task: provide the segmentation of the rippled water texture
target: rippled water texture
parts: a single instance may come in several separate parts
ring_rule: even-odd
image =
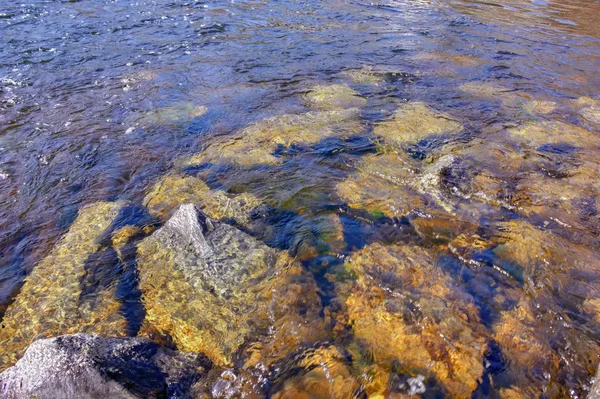
[[[592,0],[418,1],[198,1],[138,0],[0,1],[0,315],[3,319],[1,368],[9,367],[35,337],[78,332],[147,336],[175,349],[205,352],[216,368],[198,395],[264,397],[421,397],[582,398],[588,393],[600,359],[600,201],[600,2]],[[214,247],[224,253],[206,262],[221,273],[178,270],[195,256],[165,239],[159,229],[182,203],[191,203],[213,218],[236,228],[213,232]]]

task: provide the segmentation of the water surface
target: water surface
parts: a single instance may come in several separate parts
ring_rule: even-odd
[[[464,296],[478,317],[468,322],[483,341],[482,372],[472,393],[475,397],[585,397],[600,359],[600,275],[597,208],[600,128],[600,2],[591,0],[554,1],[257,1],[29,1],[17,2],[0,1],[0,316],[18,293],[26,276],[70,227],[82,206],[99,201],[127,200],[141,208],[142,199],[163,175],[176,173],[197,178],[232,195],[250,193],[264,203],[263,228],[246,230],[272,247],[290,251],[316,279],[325,319],[353,312],[342,305],[353,289],[338,269],[355,256],[377,257],[373,245],[412,246],[427,251],[423,261],[444,275],[431,283]],[[277,162],[182,161],[225,144],[254,123],[288,114],[298,115],[340,108],[358,108],[350,126],[338,127],[345,132],[313,140],[283,140],[270,154]],[[362,330],[341,334],[332,321],[330,339],[362,362],[386,369],[385,394],[457,395],[438,374],[381,359],[375,350],[356,347]],[[385,138],[380,127],[400,108],[419,101],[463,126],[457,134],[430,134],[404,143]],[[367,101],[330,107],[311,104],[306,95],[317,86],[346,85]],[[437,289],[416,278],[410,284],[382,272],[376,285],[392,292],[413,291],[425,313]],[[136,334],[143,314],[139,304],[129,307],[129,333]],[[161,225],[159,221],[132,211],[122,224]],[[509,338],[514,330],[533,346],[540,344],[537,353]],[[448,346],[469,346],[456,328]],[[411,379],[424,374],[428,388],[422,392]],[[387,332],[375,323],[366,327],[376,336]],[[393,250],[390,258],[411,258],[405,252]],[[381,260],[371,260],[360,270],[364,271]],[[456,369],[447,380],[461,380]],[[353,372],[360,382],[361,369],[357,365]],[[536,355],[549,358],[549,362],[537,362]],[[415,324],[427,323],[415,315]]]

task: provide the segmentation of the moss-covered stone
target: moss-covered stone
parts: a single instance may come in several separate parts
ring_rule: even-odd
[[[318,315],[320,304],[314,280],[286,253],[270,248],[231,226],[213,220],[199,213],[193,205],[182,205],[163,227],[141,242],[138,247],[139,284],[146,310],[146,330],[167,334],[181,350],[204,353],[218,365],[231,365],[234,353],[245,343],[262,342],[261,356],[265,365],[296,349],[300,344],[323,338],[324,331]]]
[[[459,133],[463,129],[462,124],[450,115],[436,111],[422,102],[410,102],[400,106],[391,119],[375,126],[374,133],[384,139],[391,144],[402,145],[417,142],[432,135],[451,134]]]
[[[83,207],[69,230],[51,252],[33,270],[27,277],[20,293],[6,311],[0,328],[0,371],[14,364],[32,341],[42,337],[52,337],[64,334],[80,333],[94,333],[112,336],[123,336],[126,331],[126,320],[119,312],[120,304],[116,299],[114,287],[100,287],[92,297],[82,298],[82,282],[86,274],[86,260],[100,248],[100,241],[104,236],[124,204],[120,202],[100,202]]]

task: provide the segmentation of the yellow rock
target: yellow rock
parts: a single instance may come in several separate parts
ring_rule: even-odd
[[[291,145],[316,143],[323,139],[330,137],[348,137],[359,134],[364,128],[359,120],[360,112],[356,107],[350,109],[338,109],[323,111],[315,111],[303,114],[290,114],[277,116],[256,123],[247,127],[237,136],[222,143],[217,143],[210,146],[204,151],[182,161],[181,166],[193,166],[205,163],[230,163],[242,166],[248,166],[264,164],[271,165],[281,163],[281,159],[272,155],[279,146],[287,147]]]
[[[503,355],[509,360],[506,372],[512,380],[514,386],[525,388],[522,390],[502,392],[501,397],[517,397],[532,398],[541,396],[544,391],[543,383],[539,384],[532,384],[535,378],[530,371],[535,370],[542,370],[548,376],[555,379],[559,371],[559,359],[556,353],[552,351],[547,341],[543,335],[544,329],[539,327],[528,304],[522,301],[514,310],[501,312],[501,319],[493,326],[494,338],[502,349]],[[550,384],[549,380],[546,384]]]
[[[338,215],[333,214],[310,215],[310,222],[302,225],[294,230],[293,246],[298,248],[296,256],[301,260],[307,260],[313,258],[318,255],[327,253],[332,254],[338,254],[343,252],[346,247],[344,236],[343,225]]]
[[[437,51],[435,52],[421,52],[411,57],[414,61],[421,62],[431,62],[435,68],[433,72],[436,72],[440,65],[446,65],[456,67],[465,67],[470,68],[480,66],[486,63],[485,59],[470,55],[446,53]]]
[[[111,234],[112,245],[118,252],[125,245],[127,244],[132,237],[138,234],[142,233],[142,229],[140,227],[132,225],[128,225],[119,229]]]
[[[360,96],[356,91],[345,85],[339,85],[319,85],[314,87],[306,94],[303,97],[308,106],[316,108],[330,109],[341,108],[348,108],[361,107],[366,104],[366,99]]]
[[[194,118],[198,118],[204,115],[208,109],[204,106],[200,106],[188,103],[178,103],[165,108],[161,108],[145,113],[139,119],[139,123],[144,125],[165,124],[170,124],[184,121],[188,121]]]
[[[536,122],[529,122],[521,126],[514,128],[508,130],[509,134],[514,138],[525,142],[529,144],[538,146],[544,144],[566,143],[578,147],[597,147],[600,143],[600,136],[592,133],[580,127],[560,121],[538,121]]]
[[[450,134],[456,134],[463,130],[462,124],[451,116],[447,114],[436,111],[422,102],[411,102],[403,105],[396,111],[392,119],[388,121],[380,123],[375,126],[374,133],[392,144],[401,145],[417,142],[431,135]]]
[[[143,203],[148,209],[150,213],[165,220],[182,204],[191,203],[195,205],[210,217],[221,220],[234,220],[241,225],[249,223],[251,211],[261,205],[261,201],[250,193],[244,193],[231,196],[220,190],[211,190],[202,180],[192,177],[166,176],[156,183],[144,199]]]
[[[578,111],[583,118],[592,123],[600,125],[600,100],[596,100],[592,98],[588,97],[581,97],[574,101],[574,104],[578,107]]]
[[[355,338],[363,345],[374,362],[379,365],[398,363],[403,372],[433,375],[447,390],[449,397],[463,398],[469,396],[476,388],[483,371],[483,354],[486,342],[484,333],[478,330],[478,314],[471,298],[460,292],[434,263],[434,259],[424,250],[415,246],[387,246],[372,244],[353,254],[346,266],[357,279],[338,283],[336,288],[341,308],[337,318],[350,326]]]
[[[531,114],[538,115],[543,115],[551,113],[556,109],[556,103],[551,101],[535,100],[528,100],[523,105],[523,109],[527,112]]]
[[[496,98],[511,102],[515,101],[523,98],[515,94],[514,90],[502,86],[484,82],[469,82],[459,86],[459,90],[466,94],[476,97],[489,98]]]
[[[381,73],[376,72],[371,66],[367,66],[357,69],[350,69],[342,72],[341,75],[347,77],[353,82],[357,84],[361,84],[378,85],[384,82],[385,80]]]
[[[336,189],[337,195],[346,201],[350,208],[363,209],[375,216],[398,217],[406,215],[410,210],[423,206],[424,202],[421,196],[414,190],[413,186],[415,179],[415,171],[410,162],[403,154],[393,153],[384,154],[370,154],[363,157],[357,167],[358,172],[352,175],[348,179],[337,184]]]
[[[112,336],[123,336],[126,331],[126,321],[119,312],[120,304],[115,298],[114,288],[99,288],[92,299],[82,299],[82,281],[86,274],[85,264],[89,256],[100,249],[99,239],[102,238],[124,204],[119,202],[113,203],[101,202],[83,207],[69,230],[46,258],[37,264],[26,280],[19,294],[7,310],[1,323],[0,338],[0,371],[14,364],[32,342],[38,338],[77,333],[94,333]]]

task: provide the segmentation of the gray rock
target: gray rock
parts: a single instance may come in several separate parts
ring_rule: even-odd
[[[268,247],[247,234],[227,224],[211,219],[201,212],[192,204],[183,204],[173,215],[162,228],[157,231],[148,239],[158,243],[163,248],[169,248],[176,256],[178,265],[190,284],[197,289],[204,287],[220,296],[224,296],[232,290],[238,289],[252,276],[260,275],[276,262],[278,251]]]
[[[35,398],[40,399],[103,398],[119,399],[164,397],[175,398],[187,398],[192,385],[205,375],[210,367],[210,363],[204,356],[173,351],[165,348],[149,340],[140,338],[106,338],[98,335],[76,334],[47,339],[41,339],[32,343],[18,363],[0,374],[0,397],[8,399]]]
[[[139,272],[139,286],[147,316],[139,334],[175,343],[180,350],[204,354],[218,366],[232,367],[235,353],[246,343],[262,341],[264,351],[284,352],[293,350],[293,346],[323,335],[319,326],[311,326],[312,321],[318,322],[321,305],[315,281],[294,258],[286,252],[268,246],[235,227],[208,217],[191,204],[180,206],[164,226],[139,243],[137,247],[137,264]],[[264,343],[272,341],[272,347]]]

